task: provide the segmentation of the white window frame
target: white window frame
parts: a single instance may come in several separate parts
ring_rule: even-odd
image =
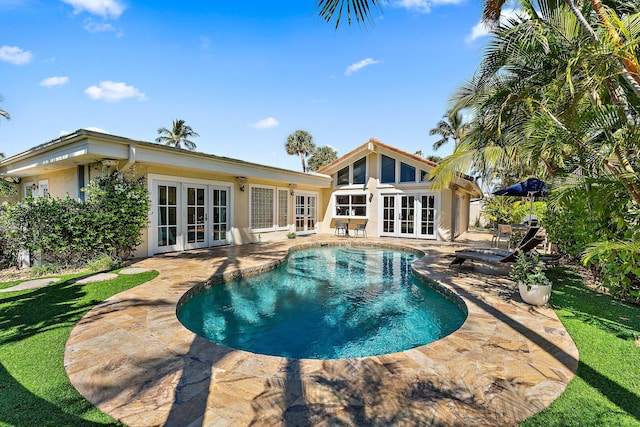
[[[364,219],[369,218],[370,207],[368,206],[369,202],[370,194],[369,192],[355,192],[337,192],[333,194],[332,201],[332,205],[333,217],[337,218],[354,219]],[[341,196],[349,196],[349,204],[347,208],[348,215],[342,215],[338,214],[337,209],[338,207],[337,198]],[[356,215],[352,214],[354,206],[364,206],[365,210],[365,215]],[[353,204],[352,196],[364,196],[365,200],[364,204]]]
[[[279,191],[286,191],[289,195],[290,189],[285,187],[273,186],[258,184],[249,184],[249,222],[250,232],[254,233],[278,231],[285,231],[290,229],[291,222],[289,213],[290,199],[290,195],[287,199],[287,204],[284,208],[287,212],[287,225],[282,227],[278,225],[279,219],[279,215],[281,207],[279,201],[279,196],[278,198]],[[252,193],[254,188],[273,189],[273,201],[272,224],[270,227],[262,228],[253,228],[251,223],[254,207],[252,201]]]
[[[426,184],[431,185],[429,180],[421,181],[421,172],[425,171],[428,175],[429,171],[424,168],[423,165],[417,165],[387,154],[379,153],[378,160],[378,188],[386,189],[398,186],[417,186]],[[395,161],[394,182],[382,182],[382,156],[385,156],[394,160]],[[415,176],[413,181],[401,181],[401,174],[402,164],[415,168]]]
[[[341,168],[335,173],[334,178],[334,187],[344,188],[348,188],[350,186],[366,186],[369,175],[369,161],[368,156],[365,155],[352,162],[347,166]],[[360,183],[356,184],[353,183],[354,163],[358,161],[363,159],[365,160],[365,178],[364,183]],[[338,172],[339,172],[348,167],[348,184],[338,184]]]

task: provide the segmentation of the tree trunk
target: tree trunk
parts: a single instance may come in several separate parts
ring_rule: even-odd
[[[305,157],[303,152],[299,152],[299,153],[301,160],[303,172],[306,173],[306,167],[305,160],[304,156]]]

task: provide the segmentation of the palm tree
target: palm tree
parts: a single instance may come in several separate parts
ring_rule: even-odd
[[[437,150],[449,141],[449,139],[453,139],[454,143],[454,147],[457,147],[459,142],[464,136],[468,128],[467,124],[463,122],[462,112],[458,111],[457,112],[446,115],[437,123],[436,127],[429,131],[429,135],[439,135],[441,138],[432,145],[433,150]]]
[[[160,136],[156,138],[156,142],[165,144],[166,145],[173,145],[177,148],[181,148],[182,143],[188,149],[192,151],[196,149],[196,144],[188,138],[200,136],[190,126],[186,125],[184,120],[177,119],[173,121],[172,129],[170,130],[165,127],[159,128],[157,131]]]
[[[308,171],[315,171],[337,159],[337,151],[329,146],[321,146],[314,151],[309,159],[307,167]]]
[[[10,119],[10,117],[9,113],[2,109],[0,109],[0,117],[3,117],[8,120]],[[2,102],[2,97],[0,97],[0,102]]]
[[[294,133],[289,135],[286,142],[285,147],[287,154],[292,155],[299,155],[301,160],[303,172],[307,172],[305,161],[305,158],[315,151],[316,147],[313,141],[313,137],[307,132],[303,130],[296,130]]]

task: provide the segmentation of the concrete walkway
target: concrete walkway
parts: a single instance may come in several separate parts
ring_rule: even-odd
[[[551,308],[532,308],[522,302],[509,281],[468,268],[448,267],[447,255],[456,247],[424,241],[393,239],[347,239],[330,236],[314,236],[274,243],[192,251],[158,256],[140,261],[134,267],[152,268],[161,272],[154,280],[116,295],[91,310],[72,331],[65,352],[65,367],[73,385],[92,403],[129,426],[222,426],[263,425],[272,426],[337,425],[440,425],[511,426],[545,408],[563,392],[578,366],[578,350]],[[461,329],[436,342],[407,351],[381,356],[330,361],[289,359],[249,353],[214,344],[189,332],[176,318],[176,307],[181,296],[195,285],[227,279],[248,271],[255,273],[282,262],[291,246],[316,246],[322,244],[364,244],[380,246],[403,245],[426,252],[426,256],[414,263],[415,273],[429,277],[462,298],[470,314]]]

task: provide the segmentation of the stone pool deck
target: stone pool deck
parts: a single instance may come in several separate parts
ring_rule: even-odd
[[[73,385],[91,402],[120,421],[131,426],[228,426],[249,425],[282,426],[330,425],[384,426],[388,425],[511,426],[545,408],[563,392],[578,366],[578,350],[551,308],[524,305],[508,280],[469,266],[448,268],[448,254],[458,247],[408,239],[347,239],[330,236],[314,236],[273,243],[192,251],[158,256],[137,262],[134,267],[152,268],[161,272],[156,279],[112,297],[91,310],[72,331],[65,352],[65,367]],[[211,343],[186,330],[176,318],[177,301],[188,289],[207,280],[233,276],[239,271],[260,270],[273,263],[281,263],[291,246],[326,244],[404,245],[427,253],[413,267],[460,296],[468,307],[469,317],[458,331],[436,342],[407,351],[382,356],[330,361],[289,359],[248,353]],[[471,233],[466,243],[472,244],[478,239]]]

